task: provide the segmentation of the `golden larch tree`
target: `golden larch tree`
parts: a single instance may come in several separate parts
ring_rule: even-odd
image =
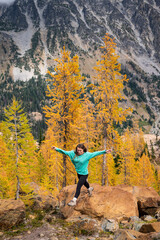
[[[51,98],[51,103],[49,106],[45,106],[44,110],[47,120],[48,127],[51,128],[54,136],[55,142],[52,143],[52,145],[56,143],[58,147],[59,147],[65,150],[71,149],[72,150],[75,143],[78,140],[76,136],[77,127],[76,126],[76,120],[80,117],[79,112],[79,108],[81,108],[81,94],[83,93],[84,89],[82,82],[82,79],[79,68],[79,60],[77,56],[70,57],[70,52],[64,48],[61,52],[61,59],[54,59],[57,63],[55,69],[55,73],[48,72],[50,79],[48,79],[50,86],[48,84],[48,88],[47,95]],[[72,169],[72,165],[67,159],[66,155],[63,155],[62,172],[63,177],[63,181],[62,186],[66,186],[67,182],[67,169]],[[58,159],[62,159],[61,158],[60,154],[56,153],[58,154]]]
[[[12,161],[12,157],[13,157],[11,153],[7,147],[6,143],[3,140],[2,136],[0,136],[0,198],[14,198],[15,194],[14,189],[15,189],[14,172]],[[1,126],[0,128],[1,130]]]
[[[30,131],[30,127],[29,126],[27,117],[23,110],[22,106],[14,97],[12,103],[12,104],[5,109],[5,120],[1,124],[1,130],[3,139],[6,144],[8,148],[12,153],[12,157],[10,160],[10,164],[12,164],[12,167],[16,184],[16,199],[19,199],[20,195],[20,189],[28,188],[26,184],[33,181],[36,181],[36,164],[37,166],[36,150],[37,148],[36,143]]]
[[[139,160],[137,164],[139,166],[137,166],[139,170],[139,177],[137,174],[137,178],[138,184],[143,186],[150,187],[154,187],[156,186],[155,171],[155,170],[152,164],[151,163],[149,158],[145,152],[139,159]]]
[[[42,186],[47,189],[51,191],[54,196],[56,196],[59,191],[60,190],[63,183],[63,161],[62,157],[57,154],[51,147],[53,144],[53,142],[56,146],[58,143],[56,142],[55,133],[51,128],[52,127],[49,127],[46,132],[45,139],[46,140],[42,143],[41,148],[39,153],[42,160],[40,163],[40,168],[41,170],[40,175],[41,173],[40,181]],[[43,163],[43,167],[42,165]]]
[[[126,117],[132,109],[124,109],[119,106],[119,100],[122,100],[124,98],[123,93],[123,83],[127,81],[126,75],[123,75],[120,73],[121,67],[120,63],[117,62],[119,57],[116,53],[116,44],[112,38],[107,34],[106,34],[104,38],[104,46],[101,47],[102,51],[101,60],[97,61],[97,65],[94,69],[96,70],[96,77],[97,83],[94,90],[94,93],[96,104],[98,127],[102,136],[103,134],[103,140],[102,144],[104,149],[112,147],[113,143],[113,135],[117,135],[119,133],[115,129],[114,125],[117,123],[121,123],[126,120]],[[106,182],[107,178],[108,178],[105,172],[110,173],[106,169],[107,165],[106,163],[107,159],[107,155],[103,155],[102,172],[102,185],[109,184],[109,182]]]
[[[133,144],[134,149],[136,152],[136,159],[138,159],[142,154],[145,150],[146,144],[144,138],[144,134],[142,130],[143,129],[140,129],[136,120],[135,119],[133,126],[134,127],[130,130],[131,132],[131,137]]]
[[[128,128],[122,137],[122,140],[120,146],[120,163],[121,161],[120,168],[121,166],[119,177],[119,183],[123,184],[134,185],[136,177],[137,177],[136,173],[135,162],[136,151],[135,151],[132,140],[132,135]]]

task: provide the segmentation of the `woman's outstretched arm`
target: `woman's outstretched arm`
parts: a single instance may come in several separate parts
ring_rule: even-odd
[[[72,159],[73,158],[75,154],[73,150],[71,151],[66,151],[61,149],[54,146],[50,147],[60,153],[67,155]]]
[[[88,153],[90,154],[90,158],[96,157],[96,156],[104,154],[109,153],[113,150],[111,149],[108,150],[98,151],[92,153]]]

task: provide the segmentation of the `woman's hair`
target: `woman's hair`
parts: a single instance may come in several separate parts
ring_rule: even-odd
[[[85,144],[78,144],[76,147],[75,152],[76,156],[78,154],[77,149],[78,148],[84,149],[82,150],[85,152],[87,152],[87,148],[83,145]]]

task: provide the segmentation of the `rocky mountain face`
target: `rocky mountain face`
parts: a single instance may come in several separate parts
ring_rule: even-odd
[[[48,68],[53,69],[54,65],[53,59],[59,55],[60,50],[64,45],[71,50],[72,54],[78,54],[80,57],[80,63],[81,71],[87,76],[92,76],[93,72],[92,68],[95,64],[100,54],[99,46],[103,44],[102,39],[107,31],[114,38],[117,44],[117,49],[122,65],[123,72],[128,74],[130,81],[125,87],[124,92],[127,97],[127,104],[132,106],[135,110],[135,115],[140,118],[143,125],[148,130],[146,125],[152,126],[151,132],[158,133],[160,119],[159,115],[160,105],[160,46],[159,42],[160,36],[160,0],[58,0],[16,0],[10,5],[0,5],[0,71],[0,83],[5,82],[10,76],[14,82],[18,80],[26,81],[32,78],[36,78],[40,75],[44,76]]]

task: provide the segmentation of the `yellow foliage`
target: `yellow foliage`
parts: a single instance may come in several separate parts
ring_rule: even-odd
[[[6,163],[2,163],[3,174],[6,173],[6,179],[9,178],[10,190],[8,187],[7,196],[12,197],[16,195],[17,200],[19,197],[20,189],[24,191],[28,189],[28,187],[26,187],[26,183],[32,182],[37,180],[36,172],[37,162],[36,149],[37,149],[35,140],[30,132],[30,129],[26,115],[23,110],[21,105],[14,97],[12,103],[5,111],[5,120],[0,125],[0,130],[2,133],[2,137],[1,141],[4,141],[3,147],[3,151],[5,151],[8,157],[7,158]],[[6,189],[4,182],[2,184],[2,189]]]
[[[56,154],[50,149],[52,145],[58,146],[60,148],[64,149],[71,150],[75,148],[75,143],[82,139],[80,138],[79,129],[83,128],[80,120],[82,111],[81,112],[82,102],[81,95],[84,91],[84,88],[82,84],[82,78],[80,74],[78,56],[70,57],[70,52],[63,48],[60,59],[56,59],[57,65],[55,68],[55,74],[48,72],[50,76],[48,89],[47,94],[51,99],[51,106],[44,106],[44,111],[47,119],[48,129],[47,133],[47,137],[44,143],[43,153],[46,159],[46,155],[49,154],[49,157],[47,161],[51,161],[50,167],[51,166],[55,167],[57,175],[53,176],[54,181],[58,181],[58,188],[74,182],[75,176],[71,172],[76,173],[70,161],[67,161],[67,157],[63,155],[63,156],[57,153]],[[44,149],[47,144],[47,151],[49,152],[45,153]],[[51,137],[51,141],[49,140]]]
[[[15,183],[14,168],[12,168],[13,164],[10,157],[11,157],[11,154],[7,147],[6,143],[3,140],[1,135],[0,138],[0,198],[7,198],[14,197],[15,195],[16,186]]]
[[[128,128],[122,137],[122,140],[120,146],[120,161],[121,161],[119,179],[119,183],[129,184],[130,185],[134,184],[135,178],[136,180],[135,162],[135,158],[136,154],[131,137],[130,130],[129,132]]]
[[[96,103],[97,118],[97,122],[99,134],[103,136],[101,144],[103,145],[105,149],[113,146],[113,136],[118,136],[118,132],[115,129],[114,125],[117,123],[121,124],[122,122],[126,120],[126,116],[133,110],[130,108],[126,109],[122,109],[119,105],[119,100],[122,100],[124,98],[122,90],[123,90],[123,83],[127,81],[126,75],[123,75],[120,73],[121,67],[120,63],[118,63],[118,56],[115,51],[116,45],[113,39],[106,33],[104,40],[104,45],[102,48],[102,53],[101,60],[97,62],[97,66],[94,68],[97,74],[96,79],[99,86],[95,85],[94,92],[95,99]],[[105,166],[107,166],[105,162],[105,155],[102,165],[102,184],[105,185],[105,180],[104,176],[105,172]],[[107,176],[106,174],[106,178],[108,178]]]
[[[155,187],[156,185],[155,175],[155,171],[150,161],[148,156],[144,153],[137,163],[137,179],[138,183],[137,184],[148,187]]]

